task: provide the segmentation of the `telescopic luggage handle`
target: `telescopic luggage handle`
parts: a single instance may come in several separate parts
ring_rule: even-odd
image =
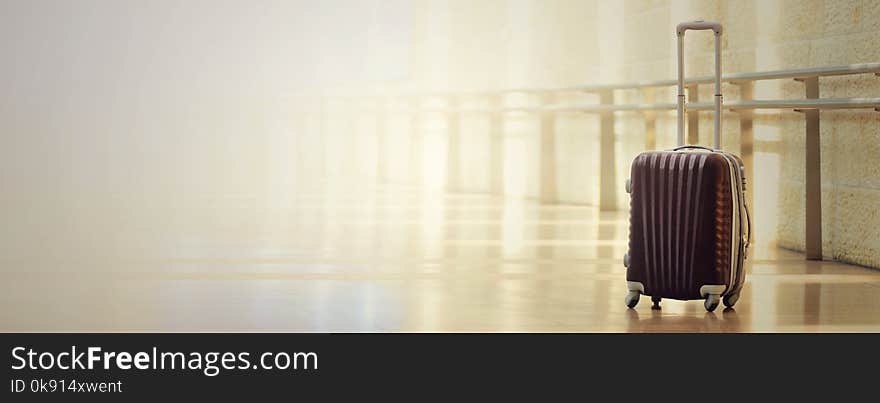
[[[684,145],[684,116],[686,107],[684,89],[684,68],[683,41],[684,35],[687,30],[713,30],[715,38],[715,83],[714,106],[714,145],[715,149],[720,149],[722,96],[721,91],[721,37],[723,30],[721,24],[717,22],[701,21],[679,23],[676,28],[678,56],[678,79],[677,114],[677,139],[679,147]]]

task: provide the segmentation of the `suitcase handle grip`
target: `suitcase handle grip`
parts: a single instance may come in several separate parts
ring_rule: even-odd
[[[721,23],[716,22],[697,20],[698,21],[683,22],[677,25],[676,29],[678,34],[683,34],[687,30],[706,30],[710,29],[719,34],[723,31]]]
[[[721,37],[723,30],[720,22],[698,21],[680,23],[676,28],[677,40],[678,72],[677,95],[677,137],[678,145],[684,145],[685,140],[684,131],[684,117],[686,110],[686,106],[684,90],[685,73],[684,60],[684,35],[687,30],[713,30],[715,49],[714,55],[715,63],[714,86],[714,149],[721,149],[721,113],[723,100],[721,89],[722,66],[721,61]]]

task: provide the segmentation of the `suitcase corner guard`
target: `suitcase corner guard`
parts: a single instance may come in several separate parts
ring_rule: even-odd
[[[641,293],[644,294],[644,287],[642,283],[641,282],[627,281],[627,285],[628,291],[636,291]]]
[[[701,296],[705,297],[708,295],[721,295],[727,289],[727,285],[704,285],[700,287],[699,292]]]

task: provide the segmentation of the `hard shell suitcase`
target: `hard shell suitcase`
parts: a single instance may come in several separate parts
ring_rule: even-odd
[[[722,300],[730,308],[737,302],[745,281],[743,265],[750,239],[751,225],[745,194],[746,183],[742,161],[735,155],[720,150],[721,116],[721,64],[720,41],[722,30],[720,23],[696,21],[679,24],[676,30],[678,38],[678,147],[668,151],[650,151],[639,154],[632,163],[631,174],[626,187],[631,196],[629,250],[624,259],[628,292],[625,302],[629,308],[635,307],[641,294],[650,295],[656,307],[663,297],[684,300],[705,299],[705,309],[712,312]],[[713,30],[715,37],[714,149],[691,145],[684,146],[684,117],[686,106],[684,91],[683,37],[686,30]]]

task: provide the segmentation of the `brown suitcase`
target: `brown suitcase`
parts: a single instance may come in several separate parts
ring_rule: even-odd
[[[684,32],[689,29],[712,29],[716,39],[715,125],[715,149],[696,146],[681,146],[669,151],[651,151],[640,154],[633,162],[626,190],[631,194],[629,251],[624,258],[628,291],[625,304],[632,309],[637,303],[641,294],[650,295],[656,307],[663,297],[682,300],[705,299],[704,307],[712,312],[722,300],[730,308],[737,302],[745,280],[743,266],[749,242],[751,226],[745,194],[744,168],[741,159],[733,154],[720,151],[721,114],[720,55],[719,43],[722,32],[720,24],[698,21],[677,26],[679,71],[678,94],[678,143],[683,144],[685,103],[683,88],[683,58],[682,45]]]

